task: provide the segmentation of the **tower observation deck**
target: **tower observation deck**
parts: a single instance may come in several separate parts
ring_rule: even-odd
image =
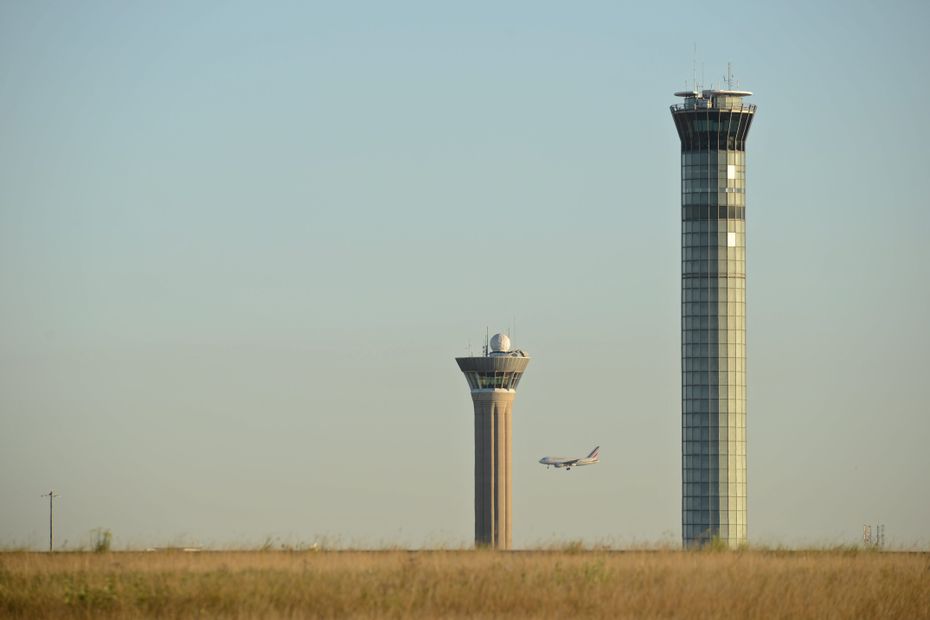
[[[525,351],[511,350],[509,337],[497,333],[490,341],[490,351],[484,356],[455,358],[469,385],[474,408],[475,455],[474,463],[475,485],[474,489],[475,545],[510,550],[512,542],[512,408],[517,386],[530,360]]]
[[[742,101],[752,93],[739,90],[707,90],[674,93],[685,101],[670,108],[681,143],[681,205],[682,455],[682,535],[685,546],[701,545],[716,537],[732,548],[747,542],[746,409],[745,241],[746,139],[757,108]]]

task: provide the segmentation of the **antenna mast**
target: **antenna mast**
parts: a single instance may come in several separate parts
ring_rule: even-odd
[[[55,494],[54,490],[50,490],[47,494],[43,494],[41,497],[49,497],[49,552],[53,552],[53,499],[61,495]]]
[[[696,72],[696,59],[697,49],[696,42],[693,43],[692,68],[692,91],[697,91]]]

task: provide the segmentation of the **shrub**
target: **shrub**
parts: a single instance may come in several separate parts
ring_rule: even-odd
[[[109,552],[111,550],[112,538],[111,530],[97,527],[99,528],[92,530],[92,541],[91,546],[94,552],[99,553]]]

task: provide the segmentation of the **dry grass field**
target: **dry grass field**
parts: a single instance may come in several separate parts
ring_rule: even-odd
[[[480,618],[493,617],[550,618],[576,616],[592,618],[930,618],[930,554],[865,552],[856,550],[711,552],[649,551],[610,552],[571,549],[559,551],[509,552],[471,551],[314,551],[56,553],[0,552],[0,617],[21,618],[297,618],[314,617],[337,618]]]

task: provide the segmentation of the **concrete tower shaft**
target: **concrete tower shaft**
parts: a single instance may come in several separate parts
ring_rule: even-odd
[[[475,456],[474,463],[475,485],[474,489],[475,537],[476,545],[510,550],[512,543],[512,408],[518,383],[529,362],[529,358],[522,351],[504,352],[497,351],[487,356],[456,358],[457,363],[464,374],[471,390],[474,409]]]
[[[757,107],[742,103],[750,92],[733,90],[708,90],[675,93],[685,101],[670,108],[681,141],[682,241],[681,303],[682,355],[682,535],[685,546],[699,545],[717,537],[732,548],[747,542],[746,416],[745,232],[745,142]]]

